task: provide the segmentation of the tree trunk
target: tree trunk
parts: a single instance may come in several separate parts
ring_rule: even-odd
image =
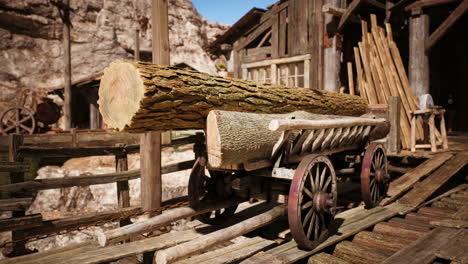
[[[210,110],[214,109],[258,113],[287,113],[300,110],[313,113],[357,116],[366,113],[366,103],[360,97],[343,94],[330,93],[320,90],[292,87],[274,86],[267,84],[259,84],[250,81],[219,77],[193,71],[184,70],[168,67],[161,67],[147,63],[115,61],[104,71],[99,90],[99,103],[101,114],[108,127],[131,132],[194,129],[205,127],[205,120]]]
[[[327,129],[332,127],[343,128],[354,126],[370,126],[379,128],[371,130],[369,137],[370,141],[385,137],[388,132],[387,122],[383,119],[377,119],[350,117],[333,115],[322,115],[299,111],[287,114],[258,114],[216,110],[210,112],[207,119],[207,126],[206,130],[207,136],[207,152],[209,165],[214,168],[227,168],[247,162],[270,159],[274,148],[282,134],[282,129],[278,129],[279,123],[290,122],[298,122],[305,123],[301,120],[314,120],[314,127],[309,127],[309,129]],[[298,127],[291,127],[293,133],[289,135],[287,140],[292,141],[297,139],[299,131],[306,125],[302,125]],[[270,122],[273,120],[280,120],[280,122]]]
[[[207,120],[207,150],[209,166],[217,168],[241,164],[248,161],[266,159],[270,158],[274,146],[278,141],[281,135],[282,131],[272,131],[268,129],[270,122],[275,119],[305,119],[312,120],[328,118],[332,119],[339,118],[339,116],[327,116],[314,114],[300,111],[287,114],[258,114],[216,110],[209,113]]]

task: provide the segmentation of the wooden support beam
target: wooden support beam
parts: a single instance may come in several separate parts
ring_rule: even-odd
[[[447,31],[468,9],[468,0],[464,0],[449,16],[430,36],[426,41],[425,44],[425,51],[428,52],[433,46]]]
[[[400,125],[401,113],[401,100],[399,96],[390,96],[389,101],[388,117],[390,124],[390,130],[387,143],[388,146],[387,149],[390,154],[395,154],[400,152],[401,148],[401,129]]]
[[[264,213],[258,215],[226,228],[213,232],[190,241],[164,250],[158,251],[155,255],[155,262],[159,264],[164,264],[172,262],[184,257],[192,255],[197,252],[207,249],[215,245],[252,231],[258,228],[271,223],[287,213],[287,209],[284,205],[280,205]]]
[[[64,113],[63,117],[64,121],[64,129],[69,130],[72,125],[71,114],[72,116],[72,105],[71,74],[71,41],[70,39],[71,23],[69,5],[70,0],[64,0],[62,3],[63,7],[61,11],[62,14],[63,30],[64,66]]]
[[[27,146],[19,147],[18,151],[18,155],[24,158],[32,157],[33,158],[74,158],[92,156],[98,156],[115,155],[124,152],[128,154],[137,153],[140,149],[140,145],[126,145],[125,148],[113,146],[111,147],[70,147],[46,148],[42,147],[31,147]]]
[[[134,42],[134,60],[136,61],[140,61],[140,31],[139,29],[135,29]]]
[[[338,27],[338,31],[342,31],[342,30],[345,25],[349,20],[349,19],[352,14],[356,9],[362,2],[362,0],[353,0],[349,5],[345,13],[341,16]]]
[[[129,183],[127,179],[122,181],[116,181],[118,207],[123,208],[130,207],[130,198]],[[115,164],[117,173],[124,172],[128,171],[128,163],[127,154],[128,153],[125,152],[115,155]],[[120,226],[131,224],[130,219],[120,219]],[[125,147],[125,144],[118,144],[118,147]]]
[[[97,234],[97,239],[101,246],[105,246],[122,241],[139,234],[149,232],[169,224],[177,220],[213,211],[218,209],[230,207],[241,202],[239,201],[229,201],[211,205],[206,205],[198,210],[196,210],[190,207],[183,207],[167,210],[162,214],[155,216],[144,221],[139,222],[119,228],[103,232]]]
[[[23,215],[18,215],[18,217],[23,217],[24,215],[24,211],[27,210],[32,202],[32,198],[11,198],[7,199],[4,199],[0,200],[0,211],[12,211],[16,212],[23,213]]]
[[[338,47],[341,40],[336,34],[336,32],[330,32],[330,26],[337,22],[336,21],[333,15],[328,14],[324,14],[324,37],[327,40],[324,42],[323,57],[324,55],[323,74],[323,89],[326,91],[338,93],[341,85],[340,80],[339,73],[340,75],[341,56],[342,52]],[[325,0],[324,3],[337,7],[341,7],[341,1],[337,0]]]
[[[434,6],[439,5],[456,2],[460,2],[462,0],[421,0],[414,2],[411,4],[408,5],[403,9],[408,12],[415,8],[422,8]]]
[[[429,60],[428,55],[425,51],[425,46],[426,40],[429,34],[429,16],[425,13],[420,15],[415,15],[410,17],[409,34],[409,81],[410,87],[414,94],[418,97],[423,94],[429,94]]]
[[[386,8],[385,9],[385,4],[382,3],[376,0],[363,0],[366,2],[369,4],[370,4],[378,8],[385,10]]]

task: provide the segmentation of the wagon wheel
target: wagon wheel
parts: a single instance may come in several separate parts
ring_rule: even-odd
[[[333,220],[336,211],[337,197],[337,184],[336,175],[332,163],[328,157],[320,155],[309,155],[302,160],[297,168],[291,184],[288,201],[288,220],[292,236],[301,248],[305,248],[310,250],[314,248],[329,236],[329,228]]]
[[[361,191],[363,200],[367,208],[371,208],[379,204],[379,203],[386,195],[389,182],[389,178],[387,160],[385,149],[381,143],[371,143],[368,147],[363,158],[360,178],[361,180]]]
[[[224,193],[224,177],[229,176],[230,172],[212,171],[206,171],[206,158],[200,156],[196,161],[192,169],[189,180],[188,191],[188,197],[191,207],[197,209],[209,203],[212,203],[227,199],[229,195],[227,191]],[[225,208],[202,214],[197,217],[201,222],[214,225],[222,223],[235,213],[238,206],[236,205],[228,208]]]
[[[10,107],[3,112],[0,118],[0,130],[3,135],[14,133],[19,134],[33,134],[35,129],[35,125],[36,125],[33,112],[25,108],[21,107]]]

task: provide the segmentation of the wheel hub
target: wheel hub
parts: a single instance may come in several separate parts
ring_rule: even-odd
[[[384,171],[386,170],[381,169],[377,169],[375,173],[375,179],[376,177],[377,181],[382,182],[388,180],[388,174]]]
[[[315,194],[314,192],[313,203],[314,209],[318,212],[322,212],[330,210],[328,209],[333,206],[333,201],[329,196],[329,194],[322,192],[316,192]]]

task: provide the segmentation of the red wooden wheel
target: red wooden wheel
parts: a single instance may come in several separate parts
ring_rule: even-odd
[[[321,155],[309,155],[302,160],[297,168],[290,187],[288,202],[288,220],[292,236],[300,247],[311,250],[324,240],[329,236],[329,227],[333,220],[336,211],[337,197],[337,184],[336,175],[332,163],[328,157]]]
[[[191,207],[197,209],[202,207],[203,205],[223,200],[229,199],[230,194],[228,190],[226,190],[224,182],[225,177],[229,177],[230,172],[215,171],[211,171],[206,170],[206,157],[199,157],[196,161],[192,169],[189,180],[188,191],[188,197]],[[197,216],[200,221],[204,223],[213,225],[222,223],[235,213],[238,206],[237,205],[232,207],[220,209]]]
[[[361,191],[363,200],[367,208],[371,208],[377,206],[386,195],[389,183],[389,179],[387,159],[385,149],[381,143],[371,143],[367,148],[363,158],[360,178],[361,182]]]
[[[21,107],[10,107],[3,112],[0,118],[0,130],[4,136],[5,135],[14,133],[19,134],[33,134],[35,129],[35,125],[36,125],[33,112],[25,108]]]

